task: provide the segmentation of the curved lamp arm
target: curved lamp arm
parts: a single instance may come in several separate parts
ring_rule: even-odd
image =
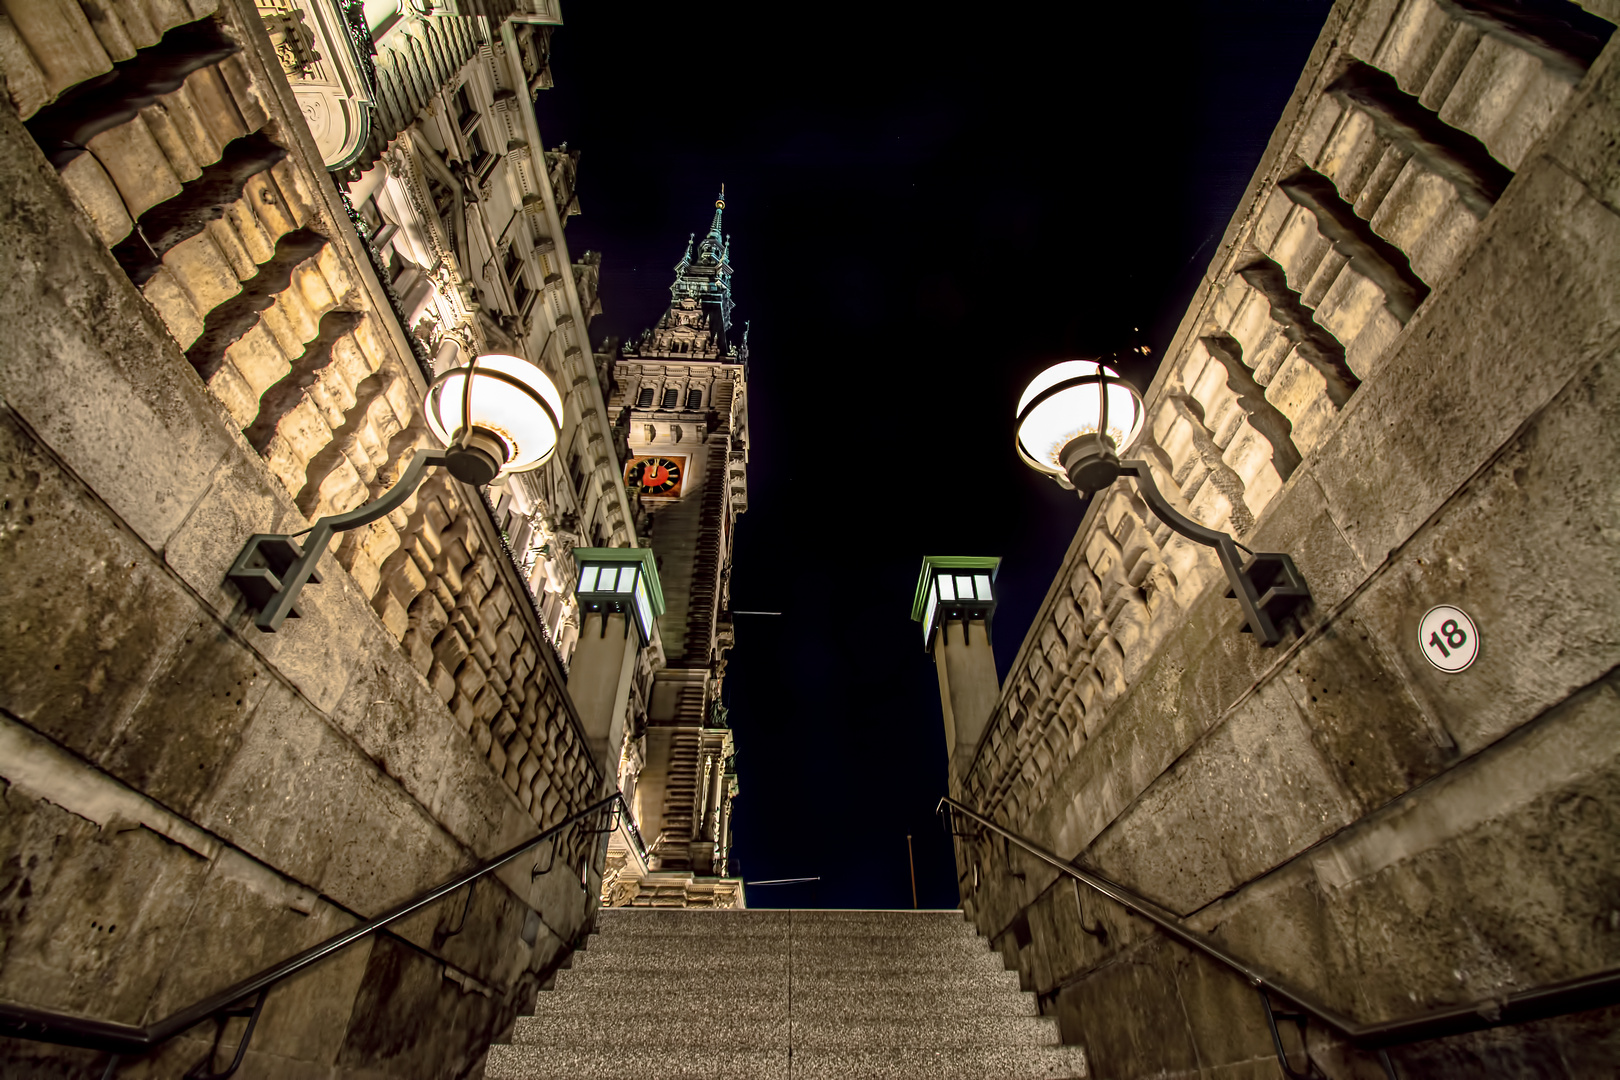
[[[1135,476],[1141,494],[1154,514],[1171,530],[1197,543],[1215,548],[1230,585],[1227,598],[1237,598],[1247,623],[1244,632],[1253,632],[1261,646],[1270,647],[1282,641],[1275,623],[1310,598],[1309,589],[1289,555],[1281,553],[1253,553],[1246,563],[1241,557],[1238,543],[1228,534],[1211,529],[1181,514],[1172,507],[1159,490],[1146,460],[1134,459],[1120,462],[1120,474]]]
[[[304,584],[321,582],[315,566],[335,533],[354,529],[378,520],[399,507],[419,487],[426,469],[446,464],[447,450],[420,449],[397,483],[381,497],[346,513],[322,517],[315,522],[301,545],[294,537],[301,534],[253,534],[226,576],[242,590],[251,608],[259,609],[254,625],[265,633],[276,633],[287,618],[301,616],[296,600]]]

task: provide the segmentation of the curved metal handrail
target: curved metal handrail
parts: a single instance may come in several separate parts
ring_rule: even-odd
[[[1147,920],[1176,941],[1207,956],[1242,977],[1262,993],[1270,1016],[1269,994],[1324,1023],[1352,1043],[1373,1050],[1546,1018],[1620,1003],[1620,968],[1516,992],[1496,999],[1446,1008],[1414,1017],[1370,1023],[1363,1022],[1316,1001],[1260,967],[1238,957],[1176,915],[1111,880],[1078,867],[946,795],[935,810],[961,814]]]
[[[0,1036],[99,1050],[122,1056],[143,1054],[208,1019],[229,1013],[243,1001],[263,995],[277,984],[402,919],[500,869],[543,842],[558,839],[567,830],[613,806],[609,828],[615,827],[621,813],[626,822],[632,821],[622,794],[617,791],[506,851],[378,915],[256,973],[212,995],[145,1026],[93,1019],[63,1012],[0,1002]],[[238,1049],[236,1065],[242,1059]]]

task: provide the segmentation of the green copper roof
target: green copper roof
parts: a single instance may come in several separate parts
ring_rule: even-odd
[[[630,563],[639,562],[644,566],[643,577],[648,587],[648,596],[655,618],[664,614],[665,605],[654,554],[651,548],[614,547],[610,548],[574,548],[573,553],[576,563]]]
[[[961,569],[988,570],[993,581],[1000,563],[999,557],[945,556],[929,556],[924,558],[914,598],[912,621],[922,621],[926,607],[929,586],[935,569]]]

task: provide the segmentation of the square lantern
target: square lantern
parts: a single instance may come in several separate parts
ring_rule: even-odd
[[[575,548],[574,555],[580,574],[577,586],[577,596],[582,612],[624,613],[631,615],[644,645],[650,642],[655,621],[665,610],[664,602],[653,553],[649,548]]]
[[[988,627],[995,605],[993,586],[1000,559],[991,557],[931,556],[924,559],[914,602],[912,620],[922,622],[925,650],[931,650],[934,632],[945,620],[982,620]]]

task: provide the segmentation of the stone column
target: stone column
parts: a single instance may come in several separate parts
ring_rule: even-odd
[[[988,626],[983,621],[965,620],[942,620],[934,637],[933,653],[939,683],[947,751],[954,779],[965,769],[999,701],[1000,689]]]
[[[720,837],[718,826],[724,781],[724,761],[717,752],[711,755],[712,769],[707,802],[705,807],[703,823],[703,834],[706,839],[718,841]]]
[[[572,551],[579,575],[575,580],[575,594],[579,604],[579,633],[571,658],[568,688],[585,730],[588,750],[604,778],[605,790],[617,784],[618,755],[623,741],[627,710],[640,649],[656,640],[656,619],[663,611],[662,593],[650,549],[630,548],[576,548]]]
[[[610,758],[622,745],[626,712],[638,653],[641,643],[628,613],[588,612],[583,617],[580,634],[571,660],[568,687],[585,731],[588,749],[602,776],[614,782],[617,762]]]
[[[995,604],[991,586],[1000,563],[997,558],[931,556],[924,560],[912,618],[922,623],[925,645],[934,659],[939,685],[952,789],[964,774],[999,700],[1000,688],[989,632]]]

